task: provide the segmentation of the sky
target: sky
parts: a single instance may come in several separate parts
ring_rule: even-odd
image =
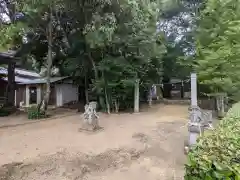
[[[7,23],[7,24],[11,23],[10,17],[8,15],[9,12],[7,8],[5,0],[0,0],[0,21],[3,23]]]

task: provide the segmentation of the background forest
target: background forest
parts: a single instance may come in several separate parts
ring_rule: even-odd
[[[90,100],[97,100],[103,108],[109,111],[113,109],[125,109],[133,106],[133,95],[135,80],[140,79],[140,90],[141,98],[146,98],[146,93],[153,83],[168,82],[171,78],[188,79],[190,72],[197,71],[200,83],[206,84],[211,93],[227,92],[234,99],[238,98],[237,91],[239,86],[238,73],[238,47],[239,42],[237,37],[239,20],[238,3],[232,0],[227,1],[211,0],[206,1],[200,0],[126,0],[119,1],[111,0],[21,0],[1,0],[1,7],[2,11],[1,15],[0,46],[1,51],[14,50],[21,59],[19,66],[25,68],[35,70],[48,79],[53,76],[72,76],[76,84],[85,87],[85,95],[86,103]],[[48,88],[45,98],[49,96]]]

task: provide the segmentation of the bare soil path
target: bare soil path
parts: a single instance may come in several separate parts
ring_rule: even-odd
[[[0,170],[0,180],[103,180],[121,180],[125,178],[127,180],[164,180],[183,179],[185,157],[183,151],[183,144],[187,131],[186,127],[187,119],[187,106],[171,105],[167,106],[157,105],[147,111],[136,114],[122,114],[118,115],[114,114],[110,115],[100,114],[100,123],[104,130],[93,134],[78,132],[81,119],[80,115],[61,118],[57,120],[41,122],[22,126],[0,129]]]

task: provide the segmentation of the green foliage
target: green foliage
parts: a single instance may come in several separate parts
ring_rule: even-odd
[[[37,119],[41,119],[46,118],[46,115],[44,111],[40,110],[39,110],[37,106],[33,106],[29,107],[27,111],[28,115],[28,119],[32,120]]]
[[[92,12],[91,19],[85,14],[81,15],[89,20],[83,25],[85,31],[72,34],[68,39],[74,39],[73,44],[70,51],[73,52],[73,58],[67,58],[66,67],[67,73],[72,72],[77,80],[86,76],[92,79],[90,88],[96,95],[105,99],[101,104],[107,101],[114,110],[114,103],[119,102],[120,108],[126,106],[130,103],[132,104],[134,83],[137,77],[141,79],[141,84],[144,85],[160,81],[162,73],[162,63],[161,59],[165,49],[161,39],[161,35],[156,30],[156,24],[158,16],[158,2],[145,0],[143,1],[128,0],[119,2],[103,3],[101,10],[96,11],[88,6],[84,8],[84,12]],[[127,103],[127,99],[132,100]],[[79,53],[79,48],[81,49]]]
[[[240,103],[239,102],[235,104],[231,107],[233,108],[230,108],[226,115],[226,116],[228,119],[228,121],[224,121],[222,122],[232,123],[229,121],[234,120],[232,121],[239,120],[238,117],[240,117]]]
[[[208,132],[203,136],[199,138],[197,145],[192,149],[188,155],[188,162],[185,167],[186,169],[185,180],[218,180],[228,179],[230,180],[234,179],[235,180],[240,178],[240,103],[237,103],[231,108],[224,119],[220,123],[218,127],[214,131]]]
[[[159,83],[163,72],[162,65],[162,56],[167,51],[162,41],[163,37],[157,30],[156,22],[158,21],[161,8],[158,0],[150,1],[152,0],[125,0],[121,1],[101,0],[78,1],[72,0],[54,0],[50,1],[42,0],[38,1],[28,0],[17,2],[17,9],[25,14],[25,18],[22,22],[24,25],[24,30],[29,42],[21,44],[21,54],[29,58],[33,66],[39,70],[46,65],[48,33],[45,29],[49,23],[49,9],[51,8],[53,12],[53,45],[52,49],[53,53],[53,66],[59,68],[61,75],[71,75],[75,79],[77,84],[81,84],[85,81],[86,88],[90,90],[92,94],[98,97],[105,98],[102,102],[110,104],[112,110],[117,101],[118,105],[125,104],[127,99],[133,99],[133,93],[134,83],[136,79],[140,79],[141,88],[148,89],[151,83]],[[11,43],[15,46],[17,44]]]
[[[240,33],[239,29],[240,25],[240,0],[230,0],[226,1],[222,0],[208,0],[205,5],[205,9],[202,11],[201,16],[199,21],[199,25],[197,37],[197,48],[196,65],[196,69],[199,75],[199,80],[204,84],[208,85],[211,89],[213,93],[222,92],[226,92],[236,98],[239,98],[238,94],[238,90],[240,86],[240,75],[239,69],[240,65],[239,60],[240,55],[239,51],[240,43],[239,38]]]
[[[166,37],[166,41],[167,51],[163,58],[164,77],[171,78],[175,78],[184,79],[189,76],[192,71],[193,60],[193,56],[195,51],[195,44],[194,33],[196,30],[197,21],[198,17],[198,12],[201,7],[203,0],[196,0],[192,1],[186,0],[168,0],[163,7],[163,11],[161,13],[161,19],[159,23],[159,29],[164,33]]]
[[[133,89],[136,78],[141,79],[141,84],[150,83],[159,81],[162,74],[162,66],[161,57],[165,50],[160,38],[160,34],[156,33],[156,23],[158,15],[157,9],[158,7],[156,1],[122,1],[118,8],[121,13],[115,14],[115,18],[119,20],[114,25],[115,28],[109,41],[105,43],[105,47],[103,50],[104,54],[101,58],[101,61],[96,64],[104,83],[100,83],[101,87],[99,89],[105,90],[108,95],[109,101],[111,105],[116,101],[121,104],[124,103],[129,96],[133,96]]]
[[[18,24],[5,25],[5,27],[4,28],[0,28],[0,49],[1,51],[5,51],[13,47],[11,46],[14,44],[20,43],[19,42],[21,38],[20,38],[23,33],[23,29],[22,28],[24,27],[22,23],[16,23]]]
[[[7,116],[11,114],[11,111],[3,107],[0,107],[0,117],[2,117]]]

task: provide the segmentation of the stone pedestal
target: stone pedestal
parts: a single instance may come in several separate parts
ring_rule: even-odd
[[[93,125],[86,121],[83,121],[82,125],[81,130],[90,131],[94,131],[95,129],[95,127]]]
[[[210,110],[202,110],[201,115],[203,122],[203,126],[206,128],[211,127],[213,123],[213,112]]]
[[[191,146],[196,144],[197,142],[198,137],[204,132],[204,128],[201,124],[197,123],[196,124],[192,125],[194,124],[191,125],[191,123],[188,128],[189,136],[188,142],[188,146],[191,147]]]

